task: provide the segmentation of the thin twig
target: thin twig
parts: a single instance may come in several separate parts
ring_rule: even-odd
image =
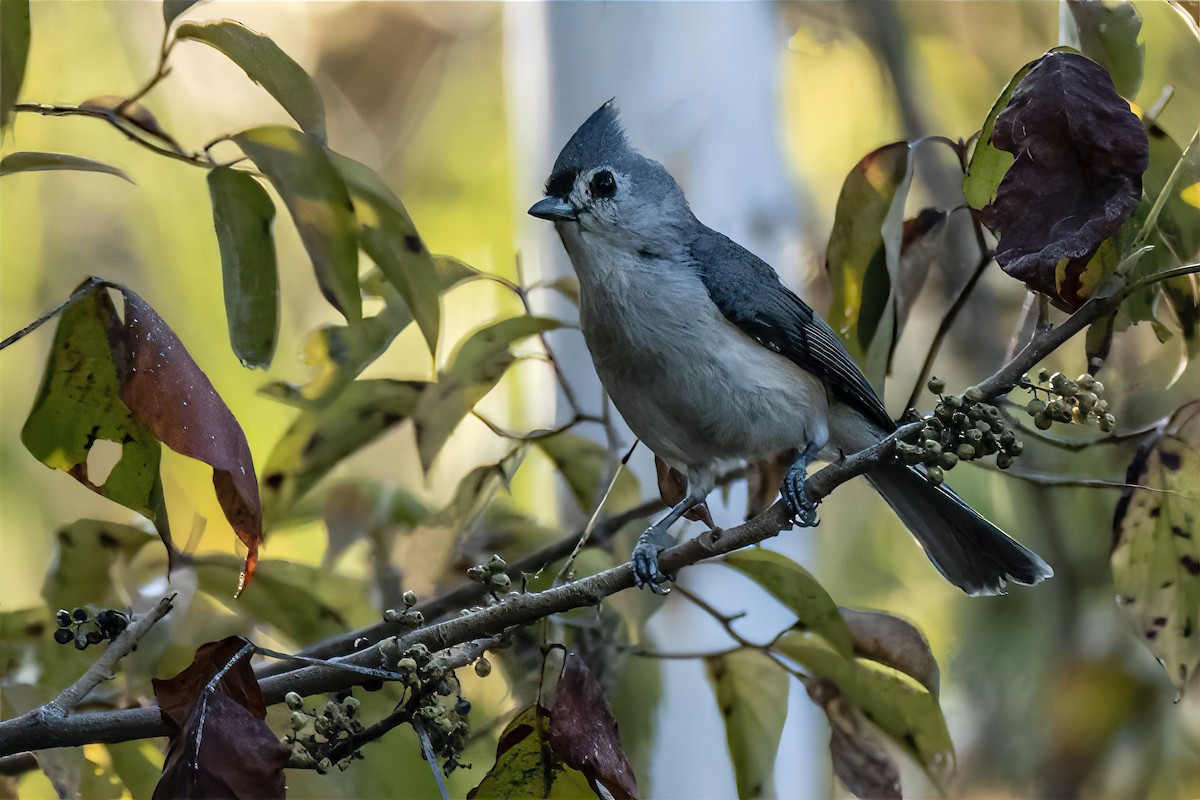
[[[57,306],[43,314],[26,326],[0,342],[0,350],[4,349],[27,336],[48,321],[64,311],[75,302],[100,287],[121,288],[93,276],[71,294],[67,299]]]
[[[615,487],[622,470],[638,445],[640,440],[636,440],[614,470],[606,490],[602,494],[577,543],[565,560],[563,565],[555,579],[555,584],[561,583],[569,579],[572,573],[574,564],[578,556],[588,543],[597,524],[604,506]]]

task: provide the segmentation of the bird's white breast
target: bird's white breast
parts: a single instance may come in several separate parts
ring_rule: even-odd
[[[828,398],[822,383],[781,355],[762,346],[724,318],[698,276],[687,261],[649,258],[608,247],[564,225],[559,228],[581,282],[581,319],[584,335],[602,383],[632,431],[655,452],[678,469],[711,471],[724,463],[772,455],[788,448],[802,448],[812,441],[823,447],[828,435]]]

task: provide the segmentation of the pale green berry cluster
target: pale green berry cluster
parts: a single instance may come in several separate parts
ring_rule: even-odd
[[[417,643],[401,653],[397,639],[393,638],[381,642],[381,651],[386,662],[402,675],[401,679],[418,703],[411,720],[421,723],[429,735],[434,752],[443,760],[443,770],[446,774],[463,765],[459,759],[465,747],[469,730],[468,717],[472,705],[456,691],[458,680],[453,671],[441,666],[433,660],[431,651],[423,644]],[[448,706],[443,699],[456,695],[454,703]],[[480,658],[476,663],[476,672],[481,674],[479,664],[487,659]]]
[[[324,774],[335,766],[327,754],[340,744],[365,730],[358,717],[359,701],[350,694],[339,701],[329,700],[320,712],[306,708],[302,697],[297,692],[289,692],[285,697],[285,702],[291,711],[290,724],[291,731],[283,741],[291,746],[293,754],[299,761],[311,763],[319,774]],[[347,769],[353,759],[363,759],[362,751],[356,750],[335,763],[339,770]]]
[[[498,555],[493,555],[486,564],[475,565],[468,568],[466,572],[468,578],[473,581],[484,584],[494,593],[499,592],[508,592],[511,587],[511,580],[506,572],[508,566],[505,560]]]
[[[391,624],[398,624],[414,628],[423,625],[425,620],[422,612],[415,610],[414,607],[418,601],[416,594],[410,590],[403,593],[402,600],[404,604],[404,609],[387,609],[384,614],[384,621]]]
[[[1071,381],[1061,372],[1050,373],[1045,369],[1041,369],[1035,382],[1025,375],[1020,385],[1032,393],[1033,397],[1027,405],[1026,410],[1039,430],[1048,430],[1054,422],[1073,424],[1097,423],[1101,431],[1108,433],[1115,429],[1116,418],[1109,410],[1109,405],[1104,396],[1104,385],[1088,372]],[[1039,392],[1045,393],[1045,400],[1038,396]]]
[[[899,459],[910,465],[924,464],[928,481],[936,485],[943,482],[945,470],[953,469],[961,461],[970,461],[993,455],[999,468],[1006,470],[1023,451],[1023,446],[996,406],[985,402],[982,390],[976,386],[969,387],[961,396],[944,394],[946,384],[940,378],[930,377],[927,388],[940,397],[932,416],[927,418],[916,443],[901,442],[896,446]]]

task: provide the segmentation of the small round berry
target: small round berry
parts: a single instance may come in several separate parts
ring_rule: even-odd
[[[416,661],[410,657],[404,657],[399,660],[397,664],[397,669],[398,671],[407,673],[416,671],[417,667]]]
[[[494,573],[501,572],[507,568],[507,564],[505,560],[498,555],[493,555],[486,566],[489,572]]]
[[[487,575],[487,571],[485,567],[480,565],[476,565],[468,568],[466,571],[467,576],[470,580],[483,583],[486,579]]]
[[[493,576],[491,580],[493,587],[500,591],[507,591],[511,585],[511,580],[507,574],[500,573]]]
[[[1027,412],[1031,417],[1044,412],[1048,405],[1041,399],[1034,398],[1027,404],[1026,408]]]
[[[341,704],[343,709],[348,716],[352,717],[356,716],[361,704],[359,700],[352,696],[348,696],[341,701]]]
[[[77,650],[83,650],[87,648],[89,644],[87,636],[81,633],[75,636],[74,641],[74,645]]]
[[[293,731],[297,731],[301,730],[308,724],[309,718],[306,714],[300,711],[293,711],[290,718],[290,725]]]
[[[435,688],[436,693],[440,696],[447,697],[452,693],[453,689],[451,684],[447,679],[443,679],[438,682]]]
[[[927,480],[932,484],[936,486],[942,484],[944,481],[944,475],[941,468],[936,466],[928,469],[927,472]]]
[[[1012,465],[1013,461],[1012,457],[1005,453],[998,453],[996,456],[996,465],[1001,469],[1007,469]]]
[[[59,628],[54,633],[54,639],[58,644],[63,645],[70,643],[74,640],[75,636],[68,628]]]
[[[937,377],[930,377],[927,384],[928,389],[932,393],[940,395],[945,389],[945,382],[941,379]]]
[[[484,678],[491,674],[492,668],[491,664],[486,658],[482,657],[475,662],[474,667],[475,672],[479,677]]]
[[[71,615],[74,621],[81,623],[88,621],[89,617],[89,614],[87,610],[83,608],[76,608],[72,611]]]
[[[1040,430],[1048,430],[1052,425],[1052,420],[1048,413],[1043,411],[1035,415],[1035,420],[1034,418],[1035,426]]]
[[[959,460],[958,456],[954,453],[950,452],[945,452],[941,454],[938,465],[944,469],[953,469],[957,464]]]
[[[294,711],[300,711],[303,707],[303,698],[295,691],[289,692],[285,695],[285,702],[289,708]]]
[[[461,717],[468,716],[472,708],[471,703],[464,698],[459,697],[455,705],[455,712]]]
[[[410,590],[404,592],[402,598],[405,606],[410,608],[416,605],[418,601],[416,593]]]
[[[1038,381],[1041,383],[1046,383],[1050,379],[1050,375],[1049,371],[1045,368],[1041,368],[1038,373]]]
[[[64,609],[60,609],[56,615],[56,620],[59,627],[64,628],[69,627],[72,623],[72,618],[70,613]]]
[[[384,614],[384,621],[389,624],[398,624],[402,622],[404,616],[403,612],[397,609],[387,609]]]
[[[96,630],[86,632],[86,639],[88,643],[92,645],[99,644],[105,640],[105,638],[103,634]]]
[[[965,443],[958,446],[956,453],[958,458],[962,460],[967,461],[974,459],[976,455],[976,448],[971,444]]]

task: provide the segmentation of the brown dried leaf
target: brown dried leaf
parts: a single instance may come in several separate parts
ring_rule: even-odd
[[[940,670],[926,638],[918,628],[906,620],[884,612],[839,608],[840,614],[850,632],[856,655],[893,668],[910,676],[923,685],[936,697],[939,692]]]
[[[184,728],[194,706],[207,685],[218,672],[226,667],[247,643],[242,637],[231,636],[222,640],[201,645],[196,651],[192,664],[171,679],[152,679],[153,690],[163,716],[180,729]],[[215,688],[249,711],[260,720],[266,717],[266,707],[258,684],[248,659],[243,658],[224,675]]]
[[[284,798],[286,794],[284,767],[291,753],[262,720],[222,692],[203,692],[193,707],[180,733],[171,738],[162,775],[153,795],[153,800],[177,800],[181,798],[232,798],[238,800],[253,798]]]
[[[556,754],[568,765],[582,772],[593,786],[598,783],[613,797],[619,800],[639,797],[635,776],[621,746],[617,725],[599,684],[591,675],[585,663],[575,653],[567,653],[562,673],[559,678],[549,724],[549,740]]]
[[[902,797],[899,770],[886,748],[859,712],[842,698],[837,686],[827,681],[819,681],[809,694],[821,705],[827,716],[831,729],[830,749],[834,774],[849,791],[860,798],[883,798],[898,800]]]
[[[124,288],[125,319],[117,354],[118,371],[122,376],[121,399],[140,422],[150,429],[154,436],[176,452],[205,462],[213,468],[213,482],[219,502],[236,535],[247,547],[245,570],[238,587],[239,594],[253,576],[262,537],[262,513],[255,470],[246,438],[236,419],[170,327],[141,297]]]

